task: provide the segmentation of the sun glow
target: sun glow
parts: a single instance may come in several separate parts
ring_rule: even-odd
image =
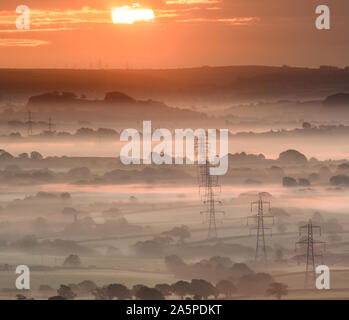
[[[138,3],[132,5],[132,7],[128,6],[125,6],[113,9],[113,15],[112,13],[113,21],[114,23],[118,23],[133,24],[133,22],[140,21],[150,21],[154,19],[154,13],[152,9],[142,9]]]

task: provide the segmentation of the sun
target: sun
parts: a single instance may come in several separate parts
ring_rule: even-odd
[[[133,7],[127,6],[125,6],[113,9],[112,14],[113,22],[116,23],[132,24],[137,21],[150,21],[154,20],[155,16],[153,10],[151,9],[146,9],[140,8],[140,4],[136,3],[131,6]]]

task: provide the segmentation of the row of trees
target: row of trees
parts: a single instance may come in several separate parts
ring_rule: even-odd
[[[264,286],[260,284],[264,281],[260,281],[269,279],[267,274],[259,273],[253,277],[249,276],[245,277],[236,285],[230,280],[220,280],[215,286],[206,280],[200,279],[192,279],[191,282],[180,280],[170,285],[165,283],[155,285],[154,287],[149,287],[141,284],[135,285],[130,289],[122,284],[110,284],[99,288],[93,281],[86,280],[77,285],[73,284],[69,285],[61,285],[57,292],[58,295],[50,297],[49,300],[71,300],[82,294],[90,294],[97,300],[111,300],[115,299],[122,300],[130,299],[147,300],[162,300],[176,296],[181,299],[194,299],[196,300],[223,297],[230,298],[235,294],[243,294],[258,293],[254,290],[250,291],[252,287],[259,287],[258,294],[269,296],[274,296],[278,299],[288,294],[287,289],[287,285],[276,282],[270,282]]]

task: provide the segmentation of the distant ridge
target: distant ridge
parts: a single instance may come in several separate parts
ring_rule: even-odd
[[[324,101],[323,104],[326,106],[345,106],[349,107],[349,94],[347,93],[338,93],[327,97]]]
[[[170,120],[174,118],[179,119],[205,119],[208,117],[203,113],[197,112],[187,109],[182,109],[171,107],[161,102],[154,101],[150,99],[146,100],[137,100],[126,94],[116,91],[106,93],[104,99],[98,100],[90,100],[85,97],[78,97],[74,92],[49,92],[29,97],[27,107],[32,111],[43,113],[49,113],[51,112],[56,114],[61,113],[72,114],[84,114],[90,112],[98,111],[95,117],[110,119],[116,118],[120,120],[142,120],[146,119],[150,120],[157,119],[161,119]]]
[[[53,91],[76,92],[87,95],[100,96],[106,92],[117,90],[121,92],[125,92],[135,97],[145,97],[163,101],[169,100],[175,102],[186,97],[190,97],[190,105],[194,102],[213,102],[217,103],[255,99],[287,99],[291,96],[299,95],[305,98],[324,98],[324,92],[331,94],[339,92],[345,92],[349,82],[349,68],[341,69],[333,67],[324,67],[316,69],[292,67],[246,66],[206,67],[196,68],[168,69],[158,70],[80,70],[58,69],[0,69],[0,94],[20,94],[27,97],[45,92]]]

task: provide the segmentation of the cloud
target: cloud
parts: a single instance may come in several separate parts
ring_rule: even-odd
[[[0,39],[0,47],[36,47],[46,45],[50,43],[48,41],[33,39]]]
[[[246,26],[260,21],[260,19],[255,17],[246,17],[242,18],[229,18],[223,19],[225,18],[219,19],[197,18],[185,19],[181,20],[177,20],[177,22],[201,22],[222,23],[230,25],[241,26]]]
[[[168,5],[176,4],[183,5],[200,4],[213,4],[222,3],[222,0],[167,0],[164,2]]]
[[[0,11],[0,33],[19,32],[52,31],[59,31],[70,30],[80,28],[87,28],[96,24],[111,23],[111,14],[110,10],[93,9],[88,7],[84,7],[77,10],[68,9],[70,10],[61,10],[57,9],[51,10],[46,10],[34,9],[30,11],[30,29],[26,30],[20,30],[16,29],[15,22],[18,16],[12,11]]]
[[[98,9],[85,6],[79,9],[68,9],[64,10],[58,9],[46,10],[40,9],[32,9],[30,12],[30,30],[18,30],[13,26],[18,16],[14,11],[0,11],[0,33],[38,32],[39,31],[46,32],[76,30],[77,29],[90,29],[98,25],[112,23],[112,8]],[[243,17],[226,14],[220,5],[221,0],[167,0],[168,5],[161,9],[154,9],[156,19],[159,23],[176,22],[196,22],[194,23],[205,22],[242,26],[260,21],[256,17]],[[174,8],[171,4],[175,4],[186,5]]]

